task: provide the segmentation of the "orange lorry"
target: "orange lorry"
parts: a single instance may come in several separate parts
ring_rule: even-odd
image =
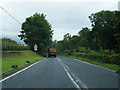
[[[48,51],[48,57],[54,56],[55,58],[56,56],[57,50],[54,48],[49,48]]]

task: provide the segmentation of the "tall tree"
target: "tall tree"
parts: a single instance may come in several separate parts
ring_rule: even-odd
[[[88,47],[86,48],[90,47],[91,43],[90,41],[91,41],[90,37],[91,39],[90,33],[90,29],[86,27],[83,27],[85,28],[81,28],[83,29],[78,32],[78,33],[80,40],[79,42],[80,46],[84,47]]]
[[[116,51],[120,53],[120,11],[115,11],[114,14],[115,14],[114,21],[115,22],[114,25],[114,33],[113,31],[115,39],[116,44],[115,42],[115,47]]]
[[[44,51],[45,48],[49,45],[50,45],[50,44],[52,40],[52,34],[53,30],[51,30],[51,26],[45,18],[46,16],[47,15],[36,13],[32,16],[25,19],[27,20],[23,23],[22,24],[22,31],[20,31],[21,33],[22,34],[18,35],[21,39],[22,41],[23,39],[25,43],[29,46],[32,51],[34,46],[36,43],[38,46],[38,51],[40,52]]]
[[[92,30],[94,38],[93,38],[95,43],[96,43],[97,50],[98,49],[102,48],[105,49],[109,49],[111,50],[115,48],[115,41],[116,43],[115,39],[116,39],[114,35],[115,35],[116,31],[115,33],[116,30],[114,29],[118,27],[118,24],[116,27],[117,22],[119,22],[120,20],[118,18],[119,16],[116,17],[116,12],[120,12],[118,11],[104,11],[103,9],[103,11],[95,13],[96,14],[91,14],[91,16],[89,16],[89,18],[92,24],[92,28],[93,26]],[[119,30],[118,28],[117,30]]]
[[[86,38],[88,37],[90,31],[91,30],[86,27],[83,27],[85,28],[81,28],[83,29],[79,31],[78,34],[80,36]]]
[[[72,36],[68,33],[64,35],[64,40],[68,41],[71,37]]]

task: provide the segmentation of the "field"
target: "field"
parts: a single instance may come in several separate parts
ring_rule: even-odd
[[[40,56],[33,52],[29,50],[24,50],[22,51],[3,51],[2,54],[2,72],[3,76],[5,76],[17,70],[13,70],[13,68],[11,68],[13,64],[14,65],[18,65],[19,70],[20,68],[24,68],[24,67],[29,65],[39,60],[41,60],[45,57]],[[29,63],[25,62],[27,61],[31,62]]]

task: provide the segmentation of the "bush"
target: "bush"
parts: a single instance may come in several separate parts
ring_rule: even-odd
[[[72,51],[70,51],[72,50],[68,51],[67,55],[72,55]]]
[[[84,53],[80,53],[76,52],[77,53],[73,53],[72,55],[78,57],[84,57],[88,56]]]
[[[77,47],[77,49],[75,49],[75,52],[79,52],[80,51]]]
[[[120,65],[120,55],[116,54],[111,55],[109,57],[109,61],[110,63]]]
[[[84,53],[89,53],[90,51],[90,50],[84,47],[80,47],[79,50],[79,52]]]
[[[114,54],[114,52],[109,50],[100,50],[99,53],[102,54],[106,55],[110,55]]]
[[[48,56],[47,53],[40,53],[41,56],[46,57]]]
[[[3,51],[10,50],[28,50],[28,48],[29,47],[25,46],[19,44],[15,41],[7,38],[3,38],[2,41],[2,49]]]
[[[113,64],[120,65],[120,54],[113,54],[111,55],[108,51],[108,54],[105,50],[104,55],[102,51],[102,54],[97,52],[91,51],[93,52],[87,53],[74,52],[72,55],[78,57],[89,58],[90,60],[99,61],[99,62]],[[110,54],[110,55],[109,56],[109,54]]]

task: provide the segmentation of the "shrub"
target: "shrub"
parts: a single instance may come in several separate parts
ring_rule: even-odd
[[[28,48],[29,47],[25,46],[19,44],[15,41],[7,38],[3,38],[2,41],[2,49],[3,51],[8,50],[28,50]]]
[[[90,50],[84,47],[80,47],[79,50],[79,52],[84,53],[89,53],[90,51]]]
[[[77,47],[77,49],[75,49],[75,52],[79,52],[80,51]]]
[[[114,52],[109,50],[100,50],[99,53],[102,54],[106,55],[110,55],[114,54]]]
[[[99,52],[89,53],[83,53],[75,52],[71,55],[78,57],[89,58],[91,60],[97,61],[105,63],[113,64],[120,65],[120,54],[119,54],[105,55],[105,53],[103,54],[97,53]],[[106,54],[108,54],[107,52]]]
[[[115,64],[120,65],[120,55],[116,54],[112,54],[114,55],[110,55],[109,58],[110,63],[111,63]]]

